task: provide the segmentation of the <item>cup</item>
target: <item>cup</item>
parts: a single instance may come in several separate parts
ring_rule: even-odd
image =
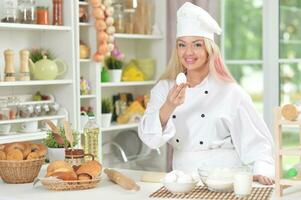
[[[238,169],[234,176],[234,183],[233,181],[234,187],[234,192],[237,197],[242,198],[240,197],[245,197],[251,194],[252,188],[252,184],[253,176],[251,170],[248,168],[241,168],[239,169]]]
[[[36,121],[33,121],[29,122],[24,122],[20,124],[20,132],[37,132],[38,130],[38,122]]]
[[[0,134],[5,135],[9,134],[10,133],[11,125],[12,124],[0,124]]]

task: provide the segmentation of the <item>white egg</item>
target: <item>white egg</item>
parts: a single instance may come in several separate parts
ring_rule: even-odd
[[[175,182],[177,182],[177,178],[176,174],[168,173],[170,174],[168,174],[164,177],[164,181],[168,183]]]
[[[182,73],[182,72],[178,74],[176,78],[176,84],[179,85],[183,83],[186,83],[187,81],[187,79],[184,73]]]
[[[181,175],[183,176],[179,176],[177,180],[178,183],[190,183],[194,181],[192,177],[189,175]]]

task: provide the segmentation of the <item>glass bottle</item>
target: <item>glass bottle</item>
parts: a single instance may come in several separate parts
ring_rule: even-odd
[[[4,7],[4,16],[5,16],[1,21],[1,22],[12,23],[16,23],[17,21],[17,14],[18,4],[18,0],[5,0]]]
[[[63,0],[53,0],[53,25],[63,25]]]
[[[35,24],[36,22],[36,16],[35,12],[36,7],[35,4],[35,0],[20,0],[19,3],[19,19],[20,23],[31,24]]]
[[[124,33],[124,16],[123,11],[122,4],[115,4],[114,7],[114,26],[117,33]]]
[[[134,21],[135,9],[126,9],[124,10],[125,18],[125,33],[132,34],[134,33]]]
[[[94,116],[90,116],[88,122],[85,124],[83,132],[84,132],[83,139],[83,147],[85,154],[90,154],[94,155],[96,160],[100,159],[99,158],[98,152],[99,144],[99,127]]]

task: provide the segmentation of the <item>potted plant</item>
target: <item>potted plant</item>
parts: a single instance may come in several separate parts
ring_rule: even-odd
[[[105,60],[105,66],[108,68],[110,77],[110,81],[115,82],[119,82],[121,81],[122,69],[123,65],[123,61],[119,59],[114,56],[107,56]]]
[[[102,111],[101,122],[102,128],[105,128],[110,126],[112,117],[112,113],[113,107],[111,99],[107,98],[103,99],[102,100]]]
[[[65,144],[59,144],[57,141],[57,140],[52,133],[52,132],[50,129],[47,133],[47,137],[44,139],[43,143],[48,147],[48,159],[51,163],[52,162],[56,160],[64,160],[65,158],[65,149],[69,147],[70,147],[70,145],[66,138],[65,131],[63,126],[59,127],[59,134],[61,137],[64,143]],[[73,146],[78,145],[79,133],[75,131],[72,131],[73,138],[74,138],[73,142]]]

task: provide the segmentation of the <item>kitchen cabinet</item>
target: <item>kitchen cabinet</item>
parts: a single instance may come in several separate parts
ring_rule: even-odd
[[[45,131],[39,129],[35,132],[25,133],[19,133],[17,127],[20,123],[24,123],[32,121],[38,121],[40,122],[45,119],[57,120],[59,119],[66,118],[75,126],[77,122],[76,97],[76,63],[74,51],[76,47],[74,41],[74,11],[69,8],[74,8],[74,1],[63,1],[64,24],[61,26],[29,24],[11,23],[0,23],[0,75],[1,79],[0,84],[0,96],[33,95],[38,91],[46,94],[50,94],[54,96],[57,103],[68,112],[63,112],[57,115],[46,115],[35,117],[10,119],[10,120],[0,120],[0,126],[4,124],[11,124],[11,126],[16,126],[16,132],[13,134],[0,135],[0,143],[4,143],[16,141],[35,140],[43,139],[46,135]],[[14,53],[14,68],[17,75],[19,71],[19,53],[21,49],[41,48],[48,49],[58,58],[64,60],[68,67],[68,69],[64,76],[62,76],[54,80],[38,80],[22,81],[8,82],[3,82],[5,63],[3,53],[6,49],[12,49]],[[0,14],[1,18],[4,17],[4,5],[5,1],[0,1]],[[50,17],[51,19],[52,5],[52,1],[48,0],[47,5],[50,9]]]

